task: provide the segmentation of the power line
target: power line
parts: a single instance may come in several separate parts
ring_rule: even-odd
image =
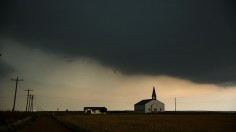
[[[16,110],[15,109],[16,96],[17,92],[18,81],[23,81],[23,79],[19,79],[18,77],[15,79],[11,79],[11,81],[16,81],[16,85],[14,98],[14,102],[12,111]]]

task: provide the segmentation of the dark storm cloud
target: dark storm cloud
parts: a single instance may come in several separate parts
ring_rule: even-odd
[[[4,77],[8,77],[8,74],[14,71],[14,68],[13,68],[0,60],[0,79]]]
[[[205,1],[197,0],[187,0],[183,1],[171,0],[167,1],[161,0],[155,0],[115,1],[95,1],[63,0],[40,0],[36,1],[26,0],[21,1],[12,1],[7,3],[3,15],[4,20],[1,23],[1,35],[3,38],[12,39],[23,42],[25,45],[43,49],[55,53],[67,55],[71,57],[82,56],[88,56],[99,60],[105,65],[111,66],[127,74],[169,75],[187,79],[200,83],[231,84],[235,84],[236,72],[236,37],[236,24],[234,9],[235,5],[233,1],[214,0]]]

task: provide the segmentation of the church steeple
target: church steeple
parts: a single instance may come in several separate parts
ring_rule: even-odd
[[[155,100],[156,100],[156,96],[155,87],[153,86],[152,99]]]

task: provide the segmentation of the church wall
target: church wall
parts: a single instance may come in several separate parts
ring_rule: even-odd
[[[151,101],[146,104],[145,105],[145,113],[151,113],[160,112],[164,112],[165,111],[164,106],[164,104],[157,100],[153,100]]]

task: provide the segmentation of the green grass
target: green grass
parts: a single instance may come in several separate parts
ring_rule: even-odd
[[[203,115],[199,114],[195,115],[191,114],[185,115],[173,115],[175,114],[170,115],[166,114],[160,115],[156,114],[142,115],[129,115],[125,114],[113,115],[109,114],[105,115],[72,115],[66,114],[68,115],[62,115],[56,116],[57,119],[66,125],[73,126],[73,128],[78,128],[78,130],[95,131],[112,131],[116,132],[131,131],[161,131],[159,132],[166,131],[193,131],[200,132],[204,131],[211,132],[229,132],[236,131],[236,115],[212,114],[209,115],[205,114]]]

